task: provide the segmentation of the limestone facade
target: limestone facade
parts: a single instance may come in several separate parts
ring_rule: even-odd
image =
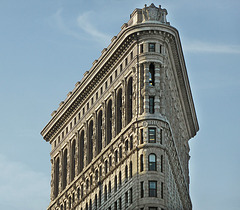
[[[64,210],[68,209],[83,210],[137,209],[142,210],[171,210],[192,209],[189,193],[189,150],[188,140],[197,134],[198,128],[197,120],[178,32],[166,19],[167,11],[152,4],[141,9],[135,9],[131,15],[128,23],[123,24],[118,35],[113,38],[111,44],[103,50],[99,59],[94,61],[91,69],[84,74],[84,78],[76,84],[74,90],[68,93],[67,97],[52,114],[52,118],[41,132],[44,139],[51,144],[51,199],[48,210]]]

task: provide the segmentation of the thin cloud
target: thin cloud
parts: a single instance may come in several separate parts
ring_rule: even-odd
[[[105,34],[101,32],[90,23],[90,21],[89,21],[91,16],[94,16],[93,12],[86,12],[77,17],[78,26],[84,31],[88,34],[92,36],[93,37],[95,41],[105,42],[106,43],[107,41],[108,43],[111,38],[110,36]]]
[[[28,166],[20,162],[16,162],[8,160],[8,158],[0,154],[0,181],[1,179],[0,186],[0,209],[4,209],[15,210],[15,209],[22,210],[35,210],[42,209],[46,208],[49,203],[49,199],[50,187],[48,178],[45,174],[31,170]]]
[[[214,53],[231,54],[240,54],[240,46],[236,45],[230,45],[220,44],[210,43],[198,41],[188,42],[189,41],[185,42],[183,48],[184,46],[184,51],[188,52],[201,53]]]
[[[69,29],[65,23],[64,22],[62,18],[62,9],[59,9],[53,16],[54,21],[58,28],[66,34],[72,36],[77,39],[81,40],[84,38],[81,35],[73,30]]]

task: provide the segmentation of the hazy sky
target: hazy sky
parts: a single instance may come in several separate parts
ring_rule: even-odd
[[[108,46],[112,37],[118,33],[123,23],[127,22],[132,11],[136,8],[143,8],[145,3],[149,5],[152,1],[156,6],[160,5],[168,10],[167,20],[179,30],[200,128],[196,137],[190,141],[191,150],[190,169],[190,182],[191,196],[194,210],[240,210],[240,139],[239,135],[240,127],[240,68],[240,1],[236,0],[225,1],[221,0],[167,0],[158,1],[138,0],[43,0],[39,1],[27,0],[0,0],[0,95],[1,99],[0,120],[1,143],[0,150],[0,209],[9,210],[45,210],[49,203],[50,185],[50,145],[41,138],[40,132],[50,119],[51,112],[57,109],[60,102],[66,98],[67,93],[73,89],[76,82],[82,79],[84,72],[90,69],[92,62],[101,55],[101,50]]]

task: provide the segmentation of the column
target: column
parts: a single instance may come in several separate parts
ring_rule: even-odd
[[[146,62],[142,65],[144,65],[144,80],[143,95],[144,99],[143,100],[143,106],[144,112],[145,114],[149,112],[149,97],[148,93],[149,85],[149,62]]]
[[[112,91],[112,137],[113,139],[116,135],[116,120],[115,116],[116,110],[115,112],[116,108],[116,95],[115,91]]]
[[[155,113],[159,114],[160,112],[160,90],[161,92],[160,83],[160,63],[154,63],[155,67],[155,91],[156,89],[155,93],[154,104]]]
[[[160,99],[160,113],[163,115],[165,115],[165,98],[164,98],[166,93],[165,90],[165,74],[167,69],[166,66],[162,66],[162,68],[160,70],[160,92],[161,90]]]
[[[54,195],[55,191],[55,184],[54,186],[55,180],[55,160],[51,159],[51,194],[50,195],[51,201],[53,201],[55,197]]]
[[[88,144],[87,140],[88,136],[88,123],[85,122],[84,125],[84,167],[82,168],[85,168],[88,164],[87,157],[88,147],[87,142]]]

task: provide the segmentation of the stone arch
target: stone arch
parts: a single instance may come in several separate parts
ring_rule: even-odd
[[[96,143],[97,154],[99,154],[101,152],[102,148],[102,136],[103,134],[102,129],[103,121],[102,117],[103,117],[102,111],[101,109],[98,113],[97,118],[97,145]]]
[[[82,171],[84,167],[84,131],[83,129],[80,133],[79,144],[79,172],[83,172]]]
[[[134,78],[130,77],[127,84],[127,92],[126,96],[127,94],[126,101],[126,116],[127,124],[131,122],[129,121],[131,121],[133,116],[132,117],[133,113],[132,111],[133,105],[133,98],[132,100],[133,92],[133,79]]]
[[[62,186],[64,190],[67,184],[67,160],[68,152],[66,148],[63,153],[63,157],[62,172]]]
[[[57,157],[55,161],[54,170],[54,177],[55,175],[54,180],[54,197],[56,198],[59,192],[59,168],[60,164],[59,157]]]
[[[92,160],[93,158],[93,120],[91,120],[88,127],[88,141],[87,145],[88,149],[87,158],[89,164]]]
[[[116,134],[120,133],[120,132],[122,128],[122,88],[120,88],[117,93],[116,104],[117,102],[116,107]]]
[[[110,99],[107,104],[106,123],[106,143],[109,144],[112,138],[112,100]]]
[[[76,151],[76,143],[75,138],[72,143],[71,154],[71,181],[74,179],[75,175],[75,167],[76,163],[75,159]]]

